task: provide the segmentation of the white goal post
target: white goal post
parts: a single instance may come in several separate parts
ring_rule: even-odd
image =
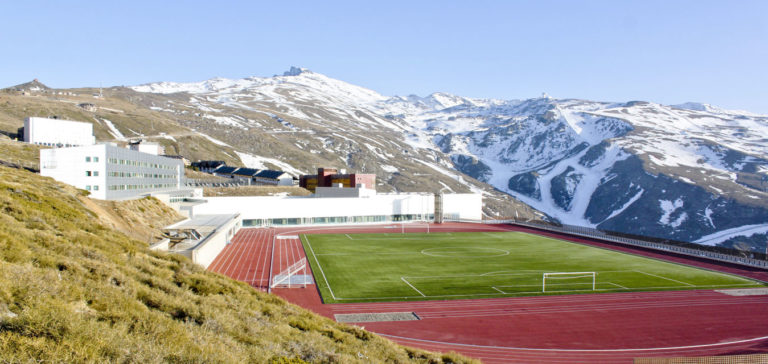
[[[280,273],[274,277],[270,288],[274,288],[282,283],[287,281],[287,285],[290,289],[291,285],[291,278],[299,272],[305,269],[307,262],[306,258],[302,258]],[[305,282],[302,286],[306,286]]]
[[[596,288],[596,272],[553,272],[551,273],[543,273],[542,280],[542,292],[546,292],[547,284],[547,279],[554,280],[572,279],[585,278],[592,277],[592,290],[594,291]]]
[[[429,222],[413,221],[411,222],[402,222],[400,223],[401,227],[401,234],[405,234],[407,229],[406,226],[409,228],[414,229],[418,227],[425,227],[426,229],[426,233],[429,234],[430,232],[430,226]]]

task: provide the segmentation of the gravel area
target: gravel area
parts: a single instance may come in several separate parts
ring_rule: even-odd
[[[735,289],[715,290],[717,292],[733,296],[745,296],[764,295],[768,295],[768,288],[757,288],[755,289]]]
[[[389,312],[385,313],[367,313],[345,314],[336,314],[334,315],[337,322],[370,322],[393,321],[406,321],[419,320],[419,317],[413,312]]]

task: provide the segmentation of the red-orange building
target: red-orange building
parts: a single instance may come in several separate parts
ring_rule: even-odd
[[[315,175],[301,175],[299,179],[299,186],[307,189],[314,193],[316,187],[332,187],[340,185],[346,188],[357,188],[360,186],[370,189],[375,189],[375,174],[359,174],[357,173],[347,174],[343,169],[340,174],[338,169],[332,168],[318,168],[318,173]]]

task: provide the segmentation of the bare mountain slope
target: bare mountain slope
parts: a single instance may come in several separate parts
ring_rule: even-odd
[[[486,214],[490,216],[518,216],[522,218],[538,218],[542,215],[508,195],[453,169],[450,159],[439,151],[427,151],[413,146],[402,139],[404,129],[365,108],[353,106],[387,99],[374,92],[303,70],[294,69],[292,75],[263,79],[226,80],[220,79],[189,85],[164,83],[159,86],[139,86],[134,88],[160,91],[164,93],[146,93],[123,87],[103,89],[104,98],[94,98],[99,89],[71,89],[60,95],[57,90],[25,96],[11,90],[0,93],[0,128],[8,133],[15,132],[26,116],[57,116],[68,119],[93,122],[97,140],[119,142],[138,138],[160,142],[169,154],[180,154],[190,159],[221,159],[232,165],[281,169],[294,175],[313,172],[317,167],[326,166],[342,168],[363,173],[376,173],[380,191],[431,192],[460,192],[479,191],[485,194]],[[78,106],[83,103],[94,103],[95,110],[90,111]]]
[[[266,149],[279,150],[273,158],[294,161],[312,156],[331,165],[341,164],[360,171],[378,173],[385,189],[418,190],[417,185],[456,191],[481,188],[483,181],[564,223],[582,225],[630,233],[709,244],[736,244],[735,237],[757,249],[764,250],[768,221],[768,117],[744,112],[723,110],[709,105],[690,103],[673,107],[645,102],[612,103],[570,99],[559,100],[546,97],[524,100],[473,99],[442,93],[426,96],[389,97],[303,69],[293,68],[281,76],[235,80],[220,79],[184,84],[166,82],[132,87],[153,97],[164,95],[176,101],[151,106],[171,112],[196,109],[202,124],[218,126],[205,130],[224,140],[237,140],[232,134],[245,138],[255,128],[265,140],[254,141],[248,152],[268,156]]]
[[[487,215],[538,218],[535,209],[561,222],[629,233],[709,244],[744,245],[763,252],[768,235],[768,117],[693,103],[671,106],[643,102],[614,103],[544,97],[525,100],[474,99],[442,93],[390,97],[304,69],[293,68],[284,75],[233,80],[220,78],[194,83],[165,82],[104,90],[105,98],[93,102],[127,110],[124,118],[98,111],[78,118],[99,122],[99,139],[118,139],[139,136],[162,141],[173,151],[195,159],[224,159],[249,166],[279,168],[294,174],[312,171],[320,165],[377,174],[379,191],[484,192]],[[9,115],[20,116],[18,103],[29,109],[52,110],[51,96],[37,98],[9,95],[0,98],[18,98],[11,103],[0,101],[0,123]],[[93,88],[74,91],[92,94]]]

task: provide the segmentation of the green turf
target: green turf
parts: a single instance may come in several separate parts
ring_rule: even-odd
[[[760,287],[761,283],[745,278],[691,267],[520,232],[474,232],[470,233],[390,234],[343,234],[302,236],[302,240],[319,289],[326,303],[503,297],[582,293]],[[542,276],[543,272],[596,272],[596,288],[592,291],[592,276],[547,280],[547,292],[542,292]]]

